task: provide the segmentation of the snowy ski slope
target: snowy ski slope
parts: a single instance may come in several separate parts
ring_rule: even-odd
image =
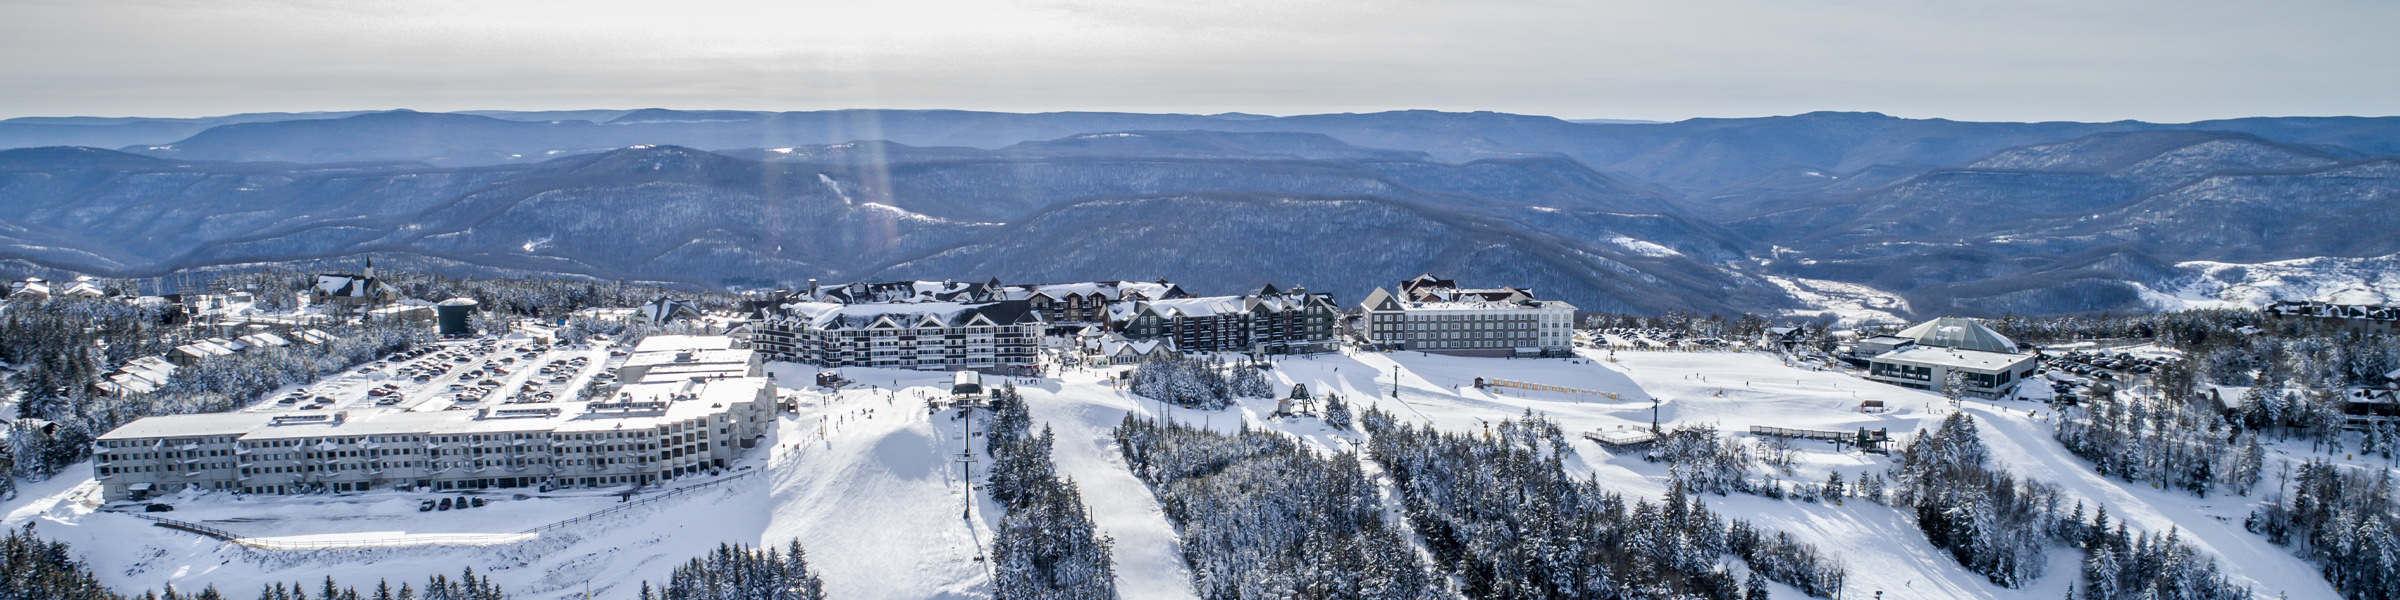
[[[777,544],[800,538],[833,597],[848,599],[988,598],[987,566],[996,507],[977,493],[970,519],[959,460],[970,447],[976,475],[989,463],[954,411],[928,412],[922,398],[948,392],[948,374],[845,369],[861,385],[834,395],[795,391],[804,406],[739,465],[765,473],[517,545],[273,552],[251,550],[91,509],[88,465],[50,481],[25,486],[22,497],[0,506],[9,527],[33,522],[42,535],[72,543],[108,582],[125,590],[209,585],[244,594],[268,582],[316,581],[329,574],[351,585],[370,585],[377,578],[412,581],[473,565],[525,599],[581,598],[587,583],[595,597],[628,598],[643,580],[661,581],[675,565],[724,543]],[[1654,410],[1663,424],[1713,423],[1726,432],[1746,432],[1751,425],[1833,430],[1888,428],[1896,437],[1932,426],[1950,409],[1938,395],[1866,382],[1844,374],[1790,366],[1766,354],[1624,352],[1612,363],[1604,352],[1573,360],[1510,360],[1399,353],[1334,354],[1283,358],[1276,374],[1279,393],[1295,382],[1447,430],[1471,431],[1530,410],[1548,415],[1572,431],[1648,427]],[[1362,432],[1332,430],[1313,417],[1270,419],[1275,402],[1250,399],[1224,411],[1171,410],[1108,385],[1116,368],[1071,371],[1021,386],[1038,425],[1054,429],[1059,472],[1077,482],[1101,530],[1112,538],[1120,591],[1129,600],[1193,598],[1173,530],[1143,484],[1127,472],[1108,430],[1128,413],[1234,430],[1244,424],[1288,432],[1328,450],[1363,441]],[[2048,437],[2052,415],[2033,403],[1967,403],[1999,463],[2019,475],[2053,482],[2146,530],[2177,528],[2261,597],[2320,598],[2335,593],[2309,567],[2239,526],[2252,498],[2192,496],[2099,477]],[[1888,598],[2057,599],[2077,576],[2077,553],[2054,548],[2048,575],[2022,590],[1998,589],[1929,545],[1899,510],[1857,500],[1838,505],[1738,496],[1707,498],[1714,507],[1814,543],[1848,563],[1851,592],[1885,591]],[[170,516],[255,535],[365,536],[398,533],[508,533],[607,507],[615,497],[583,494],[517,500],[501,494],[485,509],[417,514],[417,495],[381,492],[334,497],[268,498],[184,497]],[[1664,492],[1664,468],[1575,437],[1577,468],[1624,494],[1654,497]],[[1817,482],[1833,469],[1850,476],[1889,465],[1889,459],[1802,441],[1802,463],[1792,481]],[[1498,394],[1470,386],[1478,375],[1615,393],[1619,398],[1510,389]],[[814,367],[770,364],[779,382],[808,381]],[[1858,402],[1882,399],[1893,411],[1862,415]]]

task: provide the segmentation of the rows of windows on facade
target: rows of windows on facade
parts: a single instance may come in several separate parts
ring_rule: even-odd
[[[121,426],[96,439],[94,469],[106,500],[135,499],[192,488],[266,494],[363,491],[385,489],[441,491],[482,489],[603,487],[653,484],[723,469],[764,436],[773,424],[777,387],[763,372],[761,357],[732,336],[657,335],[646,338],[627,354],[608,390],[577,400],[502,403],[483,407],[463,407],[444,394],[424,393],[388,405],[364,396],[321,410],[305,411],[266,405],[236,412],[148,417]]]

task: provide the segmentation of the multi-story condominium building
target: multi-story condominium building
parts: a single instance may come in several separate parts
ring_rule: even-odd
[[[1187,298],[1131,302],[1129,307],[1119,305],[1126,315],[1119,318],[1122,336],[1130,340],[1168,340],[1181,352],[1229,351],[1282,354],[1326,352],[1336,349],[1333,332],[1338,309],[1331,294],[1309,293],[1301,286],[1285,292],[1270,285],[1251,295]]]
[[[826,302],[798,302],[760,308],[751,330],[751,347],[769,359],[808,363],[825,367],[858,366],[925,370],[1025,369],[1040,364],[1039,346],[1047,325],[1025,300],[974,303],[932,302],[842,304]]]
[[[1080,331],[1083,327],[1118,324],[1111,315],[1124,316],[1126,303],[1193,297],[1179,286],[1163,279],[1155,282],[1116,281],[1038,284],[1003,284],[996,278],[980,283],[945,281],[908,281],[873,283],[856,283],[832,287],[818,287],[813,280],[807,290],[781,293],[766,305],[812,302],[844,304],[915,303],[935,302],[980,303],[1023,300],[1049,324],[1049,335],[1063,335]]]
[[[416,411],[378,408],[309,414],[243,412],[142,418],[103,435],[95,442],[94,471],[107,501],[134,499],[192,488],[266,494],[364,491],[385,489],[442,490],[532,487],[594,487],[647,484],[723,467],[766,434],[774,419],[776,386],[765,378],[745,377],[710,380],[632,384],[601,401],[502,405],[490,409]]]
[[[2294,318],[2362,334],[2390,335],[2400,330],[2400,306],[2339,304],[2310,301],[2278,301],[2261,310],[2271,318],[2281,319]]]
[[[1397,294],[1378,287],[1361,302],[1364,333],[1369,342],[1382,349],[1419,351],[1460,356],[1571,356],[1573,315],[1576,308],[1566,302],[1536,300],[1530,290],[1512,288],[1460,289],[1454,281],[1435,278],[1428,274],[1400,283]]]
[[[1133,282],[1129,281],[1046,284],[1007,286],[1006,291],[1009,299],[1023,299],[1035,310],[1041,312],[1052,328],[1051,334],[1058,335],[1078,331],[1083,327],[1119,324],[1119,319],[1111,319],[1113,309],[1144,301],[1181,299],[1194,297],[1178,286],[1162,279],[1156,282]],[[1123,310],[1113,310],[1115,314],[1125,314]]]

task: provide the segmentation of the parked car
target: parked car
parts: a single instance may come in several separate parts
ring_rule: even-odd
[[[436,509],[436,501],[428,499],[421,502],[419,509],[420,512],[430,512]]]
[[[172,505],[157,503],[153,503],[145,506],[145,512],[155,513],[162,512],[171,512],[175,510]]]
[[[441,498],[438,504],[438,510],[446,511],[452,509],[452,500],[449,498]]]

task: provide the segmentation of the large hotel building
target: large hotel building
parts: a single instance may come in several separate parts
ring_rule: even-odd
[[[1574,306],[1565,302],[1536,300],[1529,290],[1512,288],[1460,289],[1454,281],[1435,278],[1428,274],[1402,282],[1395,293],[1378,287],[1359,305],[1366,318],[1363,324],[1366,339],[1377,347],[1389,350],[1412,350],[1449,355],[1495,357],[1517,356],[1534,357],[1572,356]]]
[[[774,422],[777,391],[750,350],[733,348],[725,337],[653,336],[630,354],[620,375],[626,383],[614,392],[588,401],[498,404],[487,408],[438,410],[368,407],[331,412],[241,412],[150,417],[124,425],[97,438],[93,465],[106,501],[133,499],[192,488],[263,494],[364,491],[381,489],[444,490],[534,487],[599,487],[648,484],[724,467],[767,433]]]

